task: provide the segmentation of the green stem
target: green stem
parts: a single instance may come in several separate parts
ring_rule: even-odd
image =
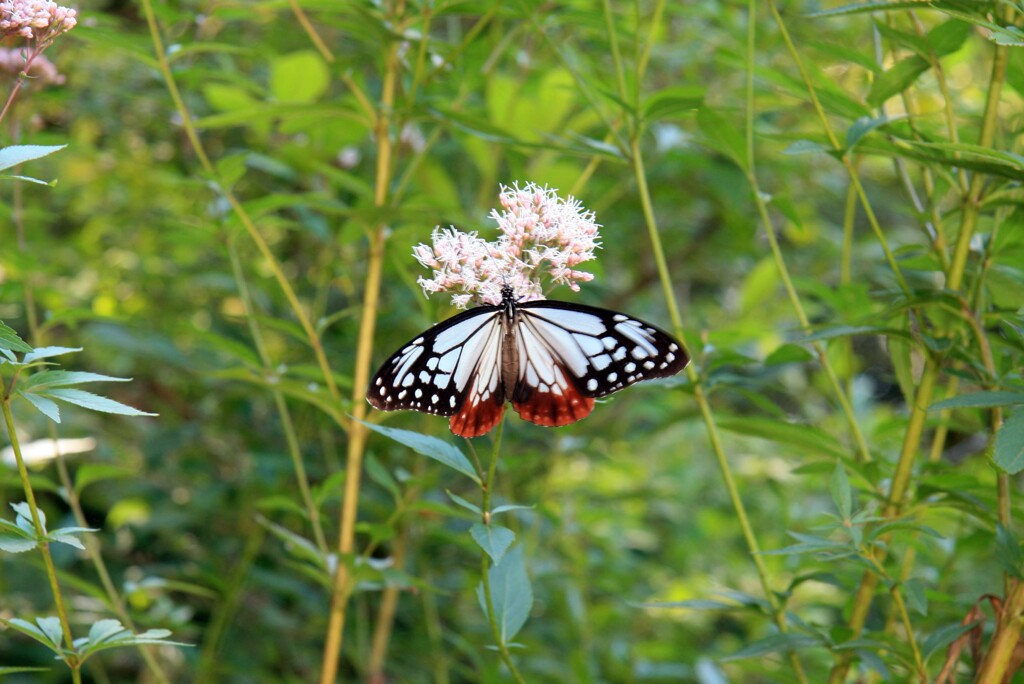
[[[321,523],[319,510],[313,499],[301,451],[290,412],[282,392],[273,388],[271,392],[277,410],[300,492],[318,549],[326,558],[328,547]],[[269,377],[275,373],[254,309],[252,299],[233,237],[229,236],[227,240],[227,248],[234,278],[241,299],[246,320],[264,372]]]
[[[862,205],[867,219],[886,257],[888,263],[902,291],[909,296],[911,292],[890,248],[851,159],[849,154],[844,153],[844,149],[832,128],[807,71],[776,5],[775,0],[769,0],[770,9],[789,52],[798,69],[823,129],[834,151],[842,153],[842,162],[848,173],[852,184]]]
[[[218,181],[217,186],[223,198],[228,202],[237,218],[257,247],[286,299],[293,314],[303,330],[313,351],[328,390],[335,402],[340,404],[342,399],[319,336],[302,306],[280,263],[271,250],[268,244],[235,194]],[[153,43],[157,66],[180,117],[182,127],[207,177],[215,180],[219,178],[217,171],[206,152],[188,109],[173,77],[152,5],[152,0],[141,0]],[[343,429],[348,427],[345,422],[334,416]]]
[[[56,570],[49,548],[49,543],[45,541],[46,531],[42,522],[27,468],[22,455],[19,442],[10,407],[10,394],[13,390],[14,381],[12,380],[11,387],[0,399],[11,446],[28,505],[39,548],[43,556],[46,573],[54,599],[66,646],[69,651],[73,648],[73,638],[62,594],[58,582]],[[61,656],[70,668],[76,681],[80,680],[79,665],[76,656],[65,653]]]
[[[367,413],[365,393],[369,375],[382,278],[384,249],[387,227],[383,221],[377,224],[370,237],[367,272],[363,296],[363,306],[356,351],[353,378],[352,412],[353,420],[348,437],[344,491],[340,513],[338,547],[338,564],[332,586],[330,613],[322,659],[320,684],[331,684],[335,681],[343,640],[348,598],[352,590],[349,562],[354,548],[363,459],[368,431],[362,423]],[[400,72],[399,43],[395,40],[389,48],[383,78],[380,103],[375,120],[376,164],[374,206],[382,211],[388,203],[393,171],[393,152],[391,127]],[[404,0],[398,0],[392,12],[392,19],[400,34],[404,27]]]
[[[515,681],[519,684],[526,684],[515,666],[498,624],[497,617],[492,596],[492,590],[489,573],[490,567],[489,556],[486,551],[481,550],[481,569],[483,590],[488,620],[496,646],[503,661]],[[491,523],[490,516],[491,497],[496,479],[496,472],[499,459],[502,440],[504,421],[498,423],[492,454],[488,469],[487,479],[482,484],[482,523],[489,527]]]
[[[757,539],[750,522],[722,444],[716,423],[694,363],[687,365],[687,374],[694,391],[694,395],[707,431],[711,447],[753,563],[757,572],[765,599],[768,603],[773,620],[781,632],[788,631],[784,613],[771,586]],[[682,321],[672,284],[671,277],[658,229],[648,186],[638,136],[631,143],[631,159],[649,238],[674,331],[679,340],[684,340]],[[798,680],[802,682],[807,681],[801,665],[795,653],[791,652],[790,659]]]
[[[744,168],[770,247],[778,272],[803,332],[810,332],[811,324],[792,281],[758,182],[756,171],[754,137],[753,57],[755,45],[754,39],[756,23],[754,16],[756,5],[755,0],[750,0],[749,5],[747,60],[746,105],[746,159]],[[825,346],[818,342],[813,342],[811,346],[827,378],[836,399],[840,406],[855,444],[858,458],[862,462],[870,462],[872,458],[849,399],[827,355]]]

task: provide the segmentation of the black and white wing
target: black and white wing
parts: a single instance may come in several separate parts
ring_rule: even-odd
[[[605,396],[642,380],[673,376],[684,368],[689,360],[681,344],[669,334],[648,323],[621,313],[589,306],[553,301],[536,301],[519,305],[517,334],[519,374],[512,395],[513,406],[522,418],[541,425],[565,425],[586,417],[593,409],[594,399]]]
[[[501,420],[505,399],[501,376],[502,306],[482,306],[460,314],[429,329],[406,344],[386,361],[370,381],[366,399],[378,410],[414,410],[450,417],[450,427],[455,434],[470,437],[485,434]]]

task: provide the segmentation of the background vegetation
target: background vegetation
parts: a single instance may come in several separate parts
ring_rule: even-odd
[[[1017,669],[1023,600],[1017,473],[1024,462],[1024,296],[1021,129],[1024,37],[1019,3],[943,0],[847,6],[801,2],[267,1],[82,4],[77,27],[47,50],[67,82],[42,89],[29,80],[3,121],[5,144],[68,145],[19,169],[54,186],[3,180],[0,318],[31,345],[85,349],[56,359],[62,368],[133,379],[105,386],[107,396],[158,417],[103,415],[65,404],[58,427],[10,389],[42,370],[0,366],[21,444],[53,438],[95,438],[95,450],[34,465],[30,484],[52,527],[90,527],[83,552],[56,538],[0,555],[0,618],[27,621],[0,633],[0,663],[13,681],[334,681],[403,682],[936,681],[997,681]],[[575,300],[628,311],[683,335],[695,361],[679,380],[641,385],[600,404],[591,419],[555,430],[506,419],[493,486],[483,489],[495,439],[456,440],[440,418],[371,412],[362,397],[367,374],[403,341],[451,313],[445,297],[423,299],[411,250],[437,225],[489,232],[500,183],[531,181],[577,196],[605,227],[597,277]],[[29,639],[23,625],[57,613],[38,544],[50,549],[69,628],[77,639],[102,619],[187,644],[108,650],[79,667],[76,655]],[[466,473],[439,463],[463,463],[433,442],[369,433],[359,419],[440,438],[474,464]],[[12,453],[0,467],[3,503],[27,501]],[[484,569],[502,582],[489,621],[476,594]],[[525,505],[484,518],[479,508]],[[25,357],[8,334],[9,361]]]

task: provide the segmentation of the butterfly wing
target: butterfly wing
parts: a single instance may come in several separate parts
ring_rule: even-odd
[[[500,420],[504,407],[504,395],[500,374],[501,339],[500,306],[484,306],[462,313],[431,328],[407,343],[386,361],[371,380],[367,394],[368,402],[379,410],[414,410],[450,417],[450,426],[454,434],[470,437],[485,434]]]
[[[542,425],[566,425],[587,416],[593,409],[594,399],[605,396],[639,381],[674,375],[687,366],[688,358],[680,343],[669,334],[648,323],[618,312],[565,302],[539,301],[518,305],[518,329],[519,373],[512,397],[513,406],[523,419]]]

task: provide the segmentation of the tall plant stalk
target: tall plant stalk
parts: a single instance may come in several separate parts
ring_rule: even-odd
[[[341,512],[338,545],[338,564],[333,583],[331,607],[324,647],[320,678],[321,684],[329,684],[335,681],[343,641],[347,601],[350,593],[351,571],[349,560],[353,551],[363,457],[368,432],[362,422],[368,412],[365,391],[369,377],[375,327],[379,301],[385,237],[387,225],[380,221],[371,233],[362,312],[353,378],[352,414],[354,418],[348,437],[345,486]],[[377,143],[374,194],[374,206],[383,210],[388,202],[393,170],[392,122],[400,64],[398,53],[400,46],[396,40],[388,47],[383,76],[380,103],[376,111],[374,129]],[[391,11],[391,18],[398,27],[404,24],[405,0],[398,0]]]

